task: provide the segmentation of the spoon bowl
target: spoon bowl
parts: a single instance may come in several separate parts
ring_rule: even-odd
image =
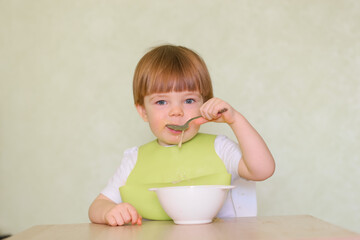
[[[177,125],[167,124],[166,126],[171,129],[174,130],[178,131],[182,131],[186,130],[189,126],[189,124],[191,121],[201,117],[202,116],[197,116],[195,117],[194,117],[190,119],[183,125]]]

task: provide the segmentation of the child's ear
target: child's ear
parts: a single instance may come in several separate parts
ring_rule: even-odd
[[[136,108],[138,112],[142,119],[146,122],[148,122],[148,119],[146,111],[144,106],[140,105],[136,105]]]

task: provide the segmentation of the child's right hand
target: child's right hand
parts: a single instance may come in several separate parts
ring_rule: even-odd
[[[195,120],[193,121],[198,124],[202,124],[209,121],[214,122],[221,122],[226,123],[230,125],[230,124],[234,123],[235,119],[236,119],[236,115],[240,114],[229,104],[223,100],[218,98],[214,97],[205,102],[201,107],[200,110],[202,117]],[[219,112],[224,109],[228,109],[226,111],[220,114],[219,113]]]
[[[111,226],[117,226],[126,224],[130,223],[134,225],[135,224],[141,225],[142,223],[142,218],[131,204],[127,203],[120,203],[111,208],[104,216],[106,224],[110,225]]]

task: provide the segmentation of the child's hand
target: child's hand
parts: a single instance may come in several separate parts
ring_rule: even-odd
[[[138,214],[136,210],[131,204],[127,203],[121,203],[116,205],[108,211],[105,215],[105,221],[107,225],[114,226],[123,225],[128,223],[141,225],[142,223],[142,217]]]
[[[203,118],[204,119],[200,118],[197,123],[200,124],[210,121],[217,122],[222,122],[226,123],[231,124],[235,121],[236,110],[231,107],[228,103],[218,98],[212,98],[206,102],[201,106],[200,111]],[[225,108],[227,109],[227,111],[220,114],[218,112]]]

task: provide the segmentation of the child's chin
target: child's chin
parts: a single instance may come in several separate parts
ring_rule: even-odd
[[[167,146],[176,145],[179,143],[175,141],[167,141],[159,140],[158,138],[158,143],[163,146]]]

